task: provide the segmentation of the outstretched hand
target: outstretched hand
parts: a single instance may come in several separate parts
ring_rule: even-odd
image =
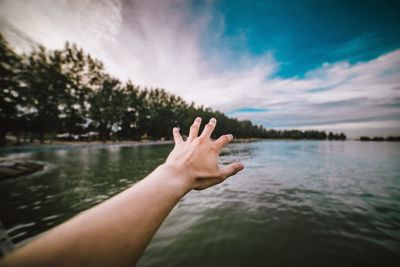
[[[178,128],[173,128],[173,134],[175,143],[175,147],[168,157],[164,165],[176,171],[178,178],[183,184],[186,191],[194,189],[201,190],[222,182],[229,177],[244,169],[244,165],[239,162],[234,163],[224,166],[218,166],[218,160],[219,154],[222,148],[234,138],[231,134],[223,135],[216,140],[211,140],[211,135],[216,126],[216,119],[212,117],[199,137],[199,131],[201,123],[201,118],[197,117],[190,128],[190,132],[186,141],[183,140]]]

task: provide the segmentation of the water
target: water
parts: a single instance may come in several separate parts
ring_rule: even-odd
[[[142,267],[151,266],[398,266],[400,259],[400,143],[367,142],[269,141],[233,144],[223,151],[221,160],[224,164],[241,159],[246,167],[244,171],[222,184],[204,191],[192,191],[180,201],[157,233],[138,265]],[[172,146],[152,146],[132,147],[110,146],[111,147],[28,151],[7,156],[46,162],[47,166],[44,171],[35,175],[0,184],[1,218],[15,244],[22,244],[31,238],[121,191],[142,178],[164,160]]]

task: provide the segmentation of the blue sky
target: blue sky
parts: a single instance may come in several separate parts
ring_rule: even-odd
[[[0,0],[0,30],[18,51],[30,51],[32,44],[41,44],[51,49],[63,47],[65,41],[74,42],[104,62],[108,71],[124,81],[129,79],[143,87],[159,87],[201,105],[209,106],[241,119],[249,119],[270,128],[292,128],[343,131],[351,137],[362,135],[400,135],[400,30],[400,1],[312,0],[227,1],[219,0],[196,1],[182,0],[110,0],[54,1],[48,0],[26,1]]]
[[[306,72],[318,67],[325,62],[333,62],[345,60],[351,63],[370,60],[400,47],[400,1],[394,0],[370,1],[311,0],[237,1],[228,1],[217,1],[213,7],[214,14],[222,14],[224,18],[224,29],[223,34],[225,38],[238,41],[222,43],[225,46],[229,46],[233,53],[239,53],[244,49],[255,55],[260,55],[266,52],[272,52],[280,65],[276,74],[282,77],[303,76]],[[204,1],[195,1],[192,8],[194,13],[204,10]],[[219,24],[222,22],[217,20],[213,24]]]

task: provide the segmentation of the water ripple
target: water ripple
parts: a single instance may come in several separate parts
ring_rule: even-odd
[[[138,266],[142,267],[157,266],[349,266],[397,266],[400,258],[400,164],[400,144],[349,142],[267,141],[261,142],[232,144],[223,150],[220,163],[227,164],[240,160],[246,165],[244,170],[220,185],[200,192],[194,191],[183,198],[168,217],[146,251]],[[13,241],[20,244],[62,222],[82,211],[116,194],[141,179],[165,159],[172,146],[151,147],[106,147],[25,152],[17,157],[44,162],[49,168],[32,179],[20,179],[0,185],[0,197],[1,219]]]

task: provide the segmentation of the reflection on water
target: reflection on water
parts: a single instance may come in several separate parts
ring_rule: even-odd
[[[400,143],[327,142],[307,141],[266,141],[262,142],[232,144],[223,151],[221,162],[226,164],[241,159],[245,164],[245,170],[222,184],[204,191],[190,193],[181,200],[164,223],[140,261],[138,266],[366,266],[396,266],[400,258]],[[172,146],[149,146],[145,147],[120,147],[53,150],[45,150],[22,154],[17,156],[48,163],[48,167],[41,175],[0,184],[1,218],[14,242],[19,243],[60,223],[81,211],[114,195],[143,177],[164,160]]]

